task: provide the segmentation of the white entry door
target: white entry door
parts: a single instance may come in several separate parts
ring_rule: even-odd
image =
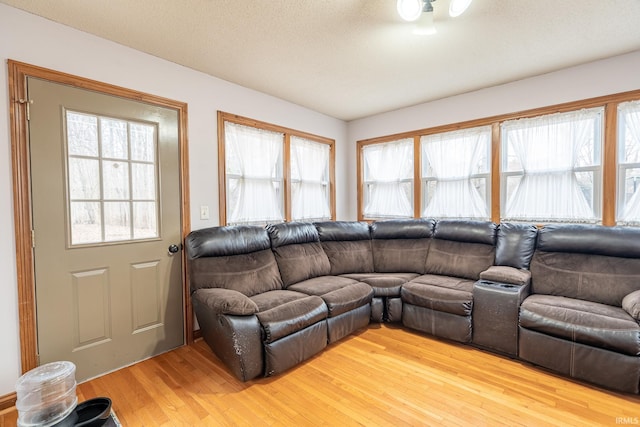
[[[58,360],[69,360],[77,365],[76,378],[80,381],[100,375],[179,346],[183,344],[183,298],[181,254],[181,213],[178,111],[29,77],[27,82],[30,102],[29,135],[33,217],[38,351],[40,364]]]

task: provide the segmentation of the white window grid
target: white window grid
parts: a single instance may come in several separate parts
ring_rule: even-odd
[[[160,235],[159,185],[158,172],[157,130],[154,128],[154,157],[152,161],[136,160],[132,159],[131,125],[138,125],[154,126],[153,124],[142,122],[122,119],[89,113],[65,109],[65,125],[70,115],[75,115],[95,118],[97,125],[97,155],[90,155],[70,154],[68,148],[68,137],[65,131],[65,177],[67,184],[67,244],[69,248],[82,247],[158,239]],[[79,159],[94,160],[98,161],[99,196],[95,198],[71,198],[71,192],[69,174],[69,159]],[[98,203],[100,219],[100,237],[92,241],[82,241],[78,243],[74,242],[74,226],[72,222],[71,207],[73,203],[84,203]],[[104,156],[102,147],[103,143],[101,127],[104,120],[118,120],[126,123],[127,143],[127,159]],[[106,160],[126,164],[128,171],[128,198],[112,198],[106,199],[104,195],[103,164]],[[108,238],[106,231],[105,203],[128,203],[129,233],[129,238]],[[153,166],[154,170],[155,197],[151,199],[147,198],[134,198],[132,167],[136,164]],[[136,238],[134,206],[136,202],[150,202],[155,204],[155,233]]]

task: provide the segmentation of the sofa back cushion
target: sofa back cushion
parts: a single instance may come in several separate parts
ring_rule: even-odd
[[[623,297],[640,288],[640,229],[624,227],[608,227],[589,225],[561,225],[547,225],[539,230],[537,247],[532,260],[530,268],[532,275],[532,293],[562,296],[617,306],[621,306]]]
[[[271,246],[285,287],[312,278],[330,274],[329,260],[320,243],[317,230],[313,224],[300,222],[287,223],[273,224],[267,226],[267,231],[271,240]]]
[[[430,245],[425,266],[425,273],[434,274],[477,280],[481,272],[494,265],[497,225],[491,222],[482,221],[441,220],[436,222],[433,239]]]
[[[190,286],[192,292],[202,288],[221,288],[235,290],[249,297],[254,295],[272,290],[282,289],[283,285],[274,255],[270,248],[270,242],[268,234],[262,227],[252,226],[223,226],[193,231],[185,239]]]
[[[373,264],[373,258],[371,242],[371,237],[368,223],[364,222],[336,221],[329,221],[315,223],[322,246],[330,262],[330,270],[332,275],[336,275],[350,273],[370,273],[374,271]]]
[[[519,269],[528,269],[536,247],[536,242],[538,230],[536,226],[531,224],[517,223],[503,223],[499,224],[497,233],[496,254],[495,264],[498,266],[507,266]]]
[[[394,219],[392,220],[378,221],[371,224],[373,263],[375,272],[388,273],[414,273],[423,274],[430,243],[436,221],[429,219]]]

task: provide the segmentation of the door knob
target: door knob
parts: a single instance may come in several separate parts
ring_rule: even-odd
[[[178,252],[179,251],[179,247],[177,245],[173,244],[169,246],[168,249],[169,254],[174,254]]]

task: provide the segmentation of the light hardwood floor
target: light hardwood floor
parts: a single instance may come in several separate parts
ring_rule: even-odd
[[[97,396],[109,396],[122,425],[129,426],[348,426],[353,425],[376,426],[429,425],[473,426],[584,426],[619,425],[640,423],[640,400],[639,396],[619,394],[569,380],[532,366],[470,347],[442,341],[397,327],[384,325],[370,327],[333,345],[312,359],[280,376],[242,383],[229,374],[203,340],[77,386],[79,402]],[[15,410],[0,416],[0,427],[15,425]]]

